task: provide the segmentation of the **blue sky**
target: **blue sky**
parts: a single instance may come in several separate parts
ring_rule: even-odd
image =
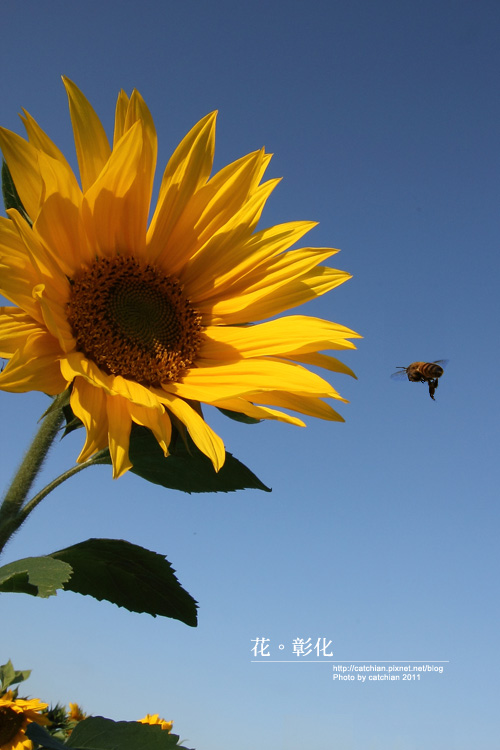
[[[49,552],[93,536],[123,538],[167,555],[183,584],[200,603],[199,628],[136,614],[66,592],[46,601],[8,594],[0,597],[1,663],[11,658],[17,668],[34,670],[26,687],[30,694],[48,701],[77,701],[90,713],[131,720],[153,712],[174,720],[174,729],[196,750],[236,748],[383,750],[488,750],[497,746],[498,586],[498,255],[500,10],[495,2],[277,2],[94,2],[20,2],[2,11],[2,126],[23,132],[16,113],[26,107],[76,165],[62,73],[84,90],[110,133],[118,90],[138,88],[151,108],[159,136],[158,172],[187,130],[210,110],[219,109],[215,169],[264,145],[274,156],[267,174],[284,178],[267,203],[261,227],[300,218],[320,221],[306,243],[341,248],[333,263],[354,276],[347,284],[298,311],[347,325],[364,335],[357,350],[341,358],[358,373],[358,381],[339,376],[332,382],[351,403],[340,406],[346,424],[309,421],[306,430],[276,423],[241,426],[208,411],[207,417],[231,450],[274,491],[191,496],[146,485],[131,474],[113,483],[106,467],[83,473],[54,492],[34,513],[9,546],[3,561]],[[333,682],[330,663],[252,663],[251,640],[259,636],[289,646],[295,638],[332,640],[333,662],[445,660],[444,674],[424,674],[419,682]],[[47,402],[42,395],[2,395],[2,480],[5,485]],[[390,380],[397,365],[444,358],[450,360],[433,403],[424,385]],[[46,467],[47,480],[75,461],[83,437],[76,433],[56,447]]]

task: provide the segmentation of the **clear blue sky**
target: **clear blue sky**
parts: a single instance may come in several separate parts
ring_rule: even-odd
[[[47,600],[5,594],[0,599],[0,664],[11,658],[17,668],[34,670],[26,690],[48,701],[77,701],[90,713],[131,720],[159,711],[195,749],[360,750],[491,750],[498,745],[498,485],[499,129],[500,9],[497,2],[317,1],[157,1],[13,3],[2,11],[1,125],[23,132],[16,114],[25,106],[75,164],[67,101],[59,75],[66,74],[85,92],[110,132],[118,90],[138,88],[150,106],[159,135],[159,171],[184,133],[207,112],[218,109],[216,168],[264,145],[274,155],[268,174],[284,178],[267,203],[260,226],[301,218],[321,222],[308,237],[309,244],[342,248],[334,263],[353,274],[353,280],[299,312],[335,320],[363,334],[358,350],[343,357],[360,379],[337,377],[333,383],[351,403],[341,406],[345,425],[310,420],[307,429],[272,423],[243,427],[215,414],[208,417],[236,456],[249,465],[274,492],[189,496],[147,485],[131,475],[112,483],[107,467],[85,472],[50,495],[7,549],[4,563],[31,554],[43,554],[94,536],[123,538],[167,555],[183,584],[201,604],[198,629],[169,620],[135,614],[67,592]],[[447,660],[444,673],[405,683],[334,682],[328,663],[253,664],[250,646],[256,636],[291,645],[292,638],[331,638],[334,660]],[[3,425],[0,457],[4,484],[47,403],[42,395],[1,395]],[[389,380],[396,366],[444,357],[450,361],[433,403],[423,385]],[[48,479],[73,462],[81,447],[82,434],[74,434],[55,449],[45,471]]]

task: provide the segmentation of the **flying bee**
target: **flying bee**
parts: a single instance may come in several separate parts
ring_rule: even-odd
[[[390,376],[394,379],[400,379],[406,377],[412,382],[420,382],[428,384],[430,397],[434,400],[434,394],[438,386],[438,380],[442,375],[448,360],[440,360],[433,362],[412,362],[409,366],[405,367],[400,366],[396,372]]]

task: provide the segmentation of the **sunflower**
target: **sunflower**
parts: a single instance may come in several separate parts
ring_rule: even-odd
[[[12,692],[8,691],[0,696],[0,750],[31,750],[33,744],[26,736],[25,731],[29,723],[34,722],[41,725],[46,725],[50,723],[48,719],[40,714],[40,711],[47,709],[48,704],[41,702],[37,699],[28,700],[20,699],[14,699]]]
[[[152,725],[160,725],[162,730],[166,730],[169,734],[173,726],[173,721],[167,721],[159,717],[159,714],[152,715],[148,714],[142,719],[138,720],[138,723],[142,723]]]
[[[77,723],[88,717],[82,710],[79,704],[69,702],[69,710],[67,714],[67,717],[69,721]]]
[[[157,203],[148,226],[158,143],[152,117],[139,92],[118,95],[112,148],[93,108],[73,82],[63,78],[68,96],[81,184],[59,149],[26,111],[21,117],[29,139],[0,128],[0,145],[24,210],[8,209],[8,218],[0,217],[0,292],[15,306],[0,308],[0,355],[10,361],[0,375],[0,389],[11,392],[41,391],[54,396],[71,387],[70,407],[86,428],[86,441],[77,461],[82,462],[109,446],[115,479],[131,468],[129,445],[132,422],[150,429],[167,456],[173,428],[185,430],[218,471],[225,461],[224,443],[203,418],[201,403],[257,419],[273,419],[304,426],[303,420],[288,411],[329,420],[344,421],[323,398],[343,399],[326,380],[309,370],[306,365],[353,375],[347,366],[320,351],[356,348],[349,340],[359,335],[330,321],[299,315],[276,318],[279,314],[327,292],[351,277],[346,273],[319,264],[339,251],[327,248],[288,249],[316,224],[301,220],[256,230],[264,204],[279,180],[261,181],[271,156],[262,149],[237,160],[210,177],[214,151],[216,112],[207,115],[186,135],[169,160],[160,185]]]

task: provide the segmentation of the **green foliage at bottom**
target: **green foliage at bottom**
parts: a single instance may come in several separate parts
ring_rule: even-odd
[[[0,567],[0,592],[20,592],[42,597],[54,595],[61,589],[92,596],[99,600],[106,600],[131,611],[173,618],[193,627],[197,624],[196,601],[180,584],[171,565],[164,556],[123,540],[103,539],[91,539],[42,557],[26,558]]]
[[[144,724],[137,722],[117,722],[101,717],[90,717],[78,723],[66,742],[62,742],[51,736],[47,730],[34,723],[30,724],[26,731],[27,736],[44,750],[67,750],[71,748],[75,750],[174,750],[189,750],[184,746],[179,745],[179,736],[168,732],[159,726]]]
[[[196,603],[192,596],[182,587],[174,574],[174,570],[164,556],[123,540],[103,539],[90,539],[54,553],[50,557],[69,563],[74,573],[64,587],[77,593],[90,595],[100,600],[104,599],[129,610],[178,619],[191,627],[197,625]]]

